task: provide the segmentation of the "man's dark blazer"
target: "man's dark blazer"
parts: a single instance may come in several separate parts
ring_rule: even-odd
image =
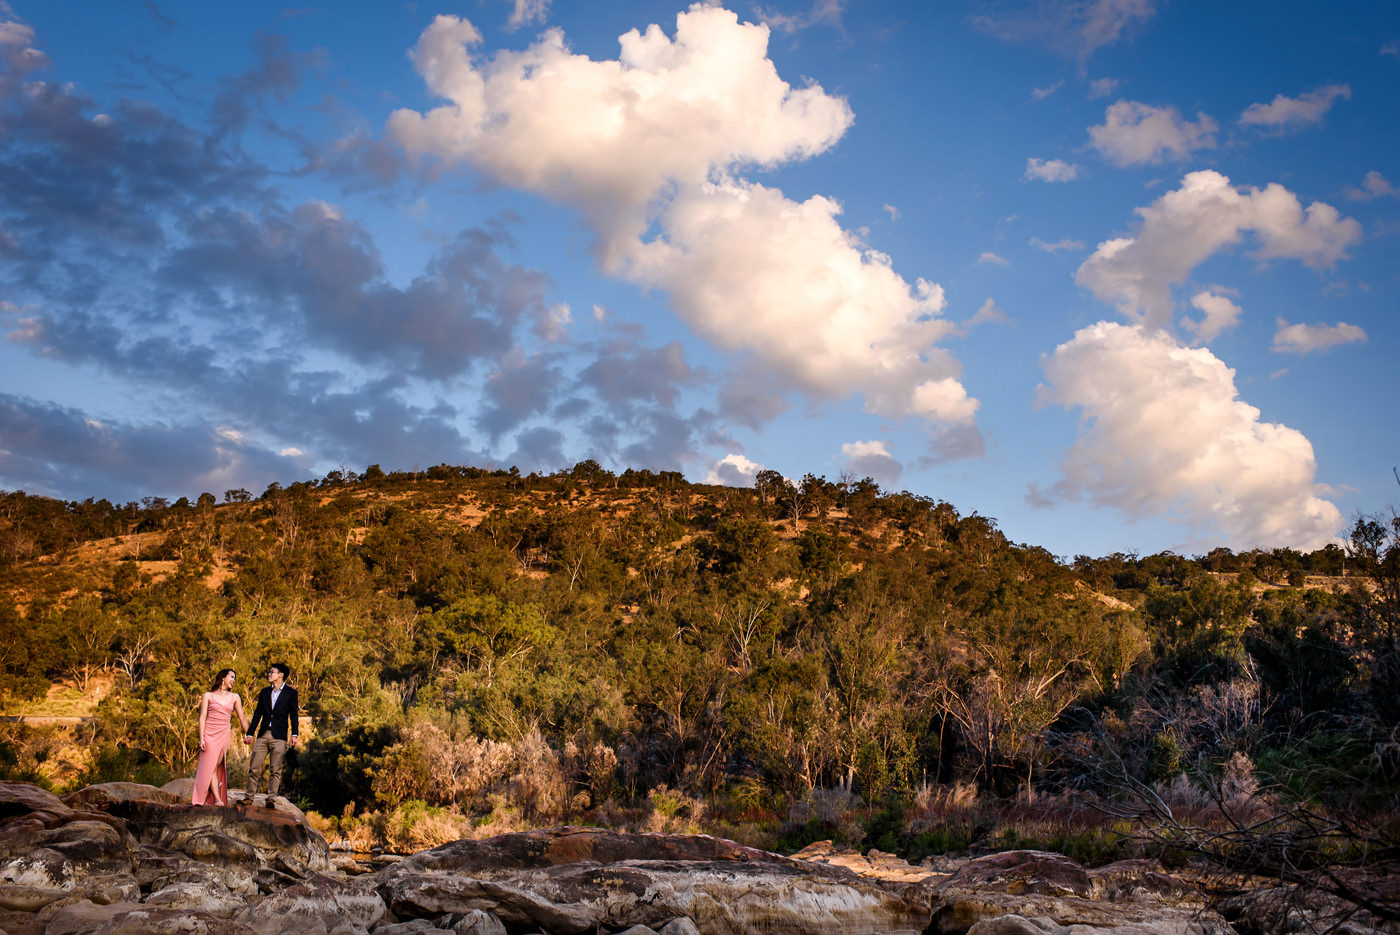
[[[270,729],[275,740],[287,741],[292,736],[298,736],[298,701],[296,689],[284,685],[279,695],[275,708],[271,704],[272,686],[265,687],[259,692],[248,734],[256,738],[261,731]]]

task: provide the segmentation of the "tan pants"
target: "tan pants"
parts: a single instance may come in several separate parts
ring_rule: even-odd
[[[249,767],[247,791],[250,798],[255,795],[265,760],[269,766],[269,776],[267,790],[268,796],[275,796],[279,792],[285,753],[288,745],[286,741],[275,739],[270,732],[265,732],[254,741]]]

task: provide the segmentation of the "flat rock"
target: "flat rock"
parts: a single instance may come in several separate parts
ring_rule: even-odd
[[[796,935],[922,931],[929,918],[927,895],[911,889],[884,888],[843,869],[794,860],[707,836],[622,834],[591,829],[559,829],[501,836],[484,841],[459,841],[417,854],[373,874],[390,909],[400,918],[427,917],[477,910],[491,913],[512,929],[578,933],[643,925],[656,929],[680,917],[688,917],[705,935],[731,935],[776,931]]]
[[[275,925],[286,929],[290,921],[303,923],[311,931],[320,926],[329,932],[336,928],[363,935],[388,915],[385,903],[370,881],[364,878],[344,881],[317,874],[305,882],[287,888],[263,898],[240,916],[240,920],[259,930]]]
[[[1206,908],[1197,891],[1166,876],[1154,861],[1129,861],[1090,871],[1063,855],[1037,851],[1010,851],[973,859],[933,888],[933,919],[928,931],[940,935],[1226,935],[1232,931],[1221,917]]]
[[[154,786],[131,782],[110,782],[89,786],[65,796],[62,801],[71,808],[83,810],[98,810],[105,806],[132,801],[147,801],[165,804],[177,804],[182,801],[179,797]]]

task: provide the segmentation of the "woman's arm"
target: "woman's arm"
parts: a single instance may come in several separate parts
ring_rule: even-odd
[[[241,696],[235,696],[234,709],[237,714],[242,731],[245,735],[249,732],[250,723],[243,710],[241,702]]]
[[[209,694],[206,692],[201,698],[198,727],[199,743],[199,750],[204,751],[206,746],[204,737],[206,725],[209,699]]]

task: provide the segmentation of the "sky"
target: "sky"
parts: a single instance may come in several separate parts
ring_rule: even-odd
[[[0,18],[0,488],[72,499],[176,497],[310,479],[334,470],[414,470],[445,462],[552,472],[591,457],[610,469],[681,470],[690,480],[749,486],[755,472],[865,478],[994,518],[1008,537],[1062,555],[1324,546],[1396,499],[1400,210],[1400,6],[1388,3],[1277,4],[1091,0],[922,2],[774,0],[771,4],[514,0],[343,2],[321,8],[134,0],[10,2]]]

